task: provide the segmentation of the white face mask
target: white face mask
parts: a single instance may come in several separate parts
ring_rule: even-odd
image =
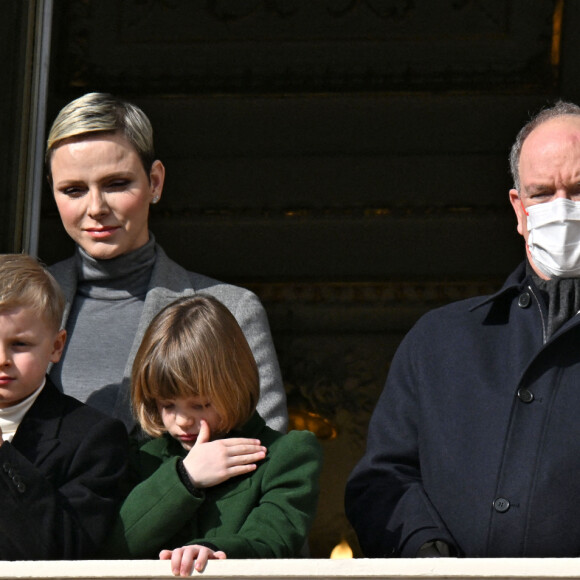
[[[528,236],[528,247],[533,260],[538,269],[550,278],[557,277],[580,277],[580,202],[575,202],[561,197],[551,202],[535,204],[526,208]]]

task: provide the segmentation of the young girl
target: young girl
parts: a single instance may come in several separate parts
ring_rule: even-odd
[[[144,431],[154,437],[139,449],[137,468],[141,483],[134,488],[122,506],[120,518],[103,555],[107,558],[152,558],[171,559],[173,574],[190,575],[194,561],[196,570],[202,571],[208,559],[239,558],[285,558],[297,556],[305,542],[317,505],[321,450],[314,435],[307,431],[294,431],[283,435],[269,428],[255,410],[259,395],[259,379],[255,361],[243,333],[229,310],[214,298],[198,295],[178,300],[164,308],[151,322],[135,359],[132,378],[132,402],[134,411]]]

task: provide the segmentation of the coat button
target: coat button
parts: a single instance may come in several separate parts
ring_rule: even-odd
[[[510,506],[510,502],[507,499],[499,497],[499,498],[495,499],[493,503],[493,506],[496,511],[500,513],[503,513],[509,510]]]
[[[518,389],[517,394],[518,398],[524,403],[530,403],[534,400],[534,396],[532,392],[527,389],[523,388],[519,388],[521,389]]]
[[[529,293],[527,292],[523,292],[518,298],[518,306],[521,308],[526,308],[530,305],[531,301],[531,297]]]

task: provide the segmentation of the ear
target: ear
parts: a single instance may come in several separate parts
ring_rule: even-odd
[[[517,230],[520,235],[524,236],[524,231],[526,231],[527,215],[524,207],[522,203],[521,198],[518,191],[514,189],[510,189],[509,194],[510,202],[513,208],[516,215],[517,221]]]
[[[66,341],[66,337],[67,335],[66,330],[62,329],[55,336],[53,344],[53,351],[51,355],[51,362],[55,363],[59,362],[63,352]]]
[[[165,168],[161,161],[155,160],[152,165],[149,178],[150,178],[151,188],[151,199],[155,198],[160,199],[162,194],[165,176]]]

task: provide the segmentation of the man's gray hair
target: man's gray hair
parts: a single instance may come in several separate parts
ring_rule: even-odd
[[[519,132],[511,149],[509,158],[510,164],[510,168],[513,180],[513,187],[519,192],[520,188],[519,167],[522,146],[525,140],[535,128],[549,120],[559,117],[572,115],[575,116],[580,116],[580,106],[570,102],[558,101],[553,105],[542,110],[530,119]]]

